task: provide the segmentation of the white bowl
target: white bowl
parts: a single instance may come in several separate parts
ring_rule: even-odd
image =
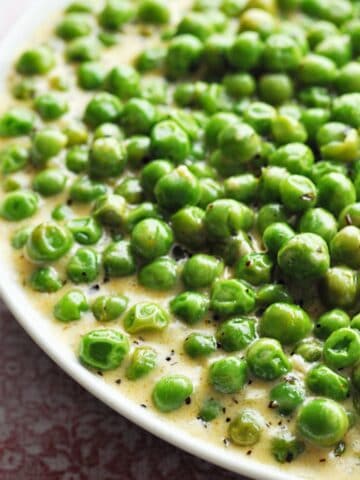
[[[224,468],[258,480],[293,480],[300,478],[281,471],[281,466],[264,465],[259,462],[235,453],[192,436],[182,429],[170,426],[166,418],[160,419],[149,410],[145,410],[122,394],[119,390],[107,384],[101,379],[80,365],[73,352],[67,345],[59,342],[47,319],[36,310],[22,288],[18,283],[15,270],[6,251],[0,250],[1,273],[0,278],[0,294],[17,320],[32,338],[42,349],[51,358],[76,381],[100,400],[125,417],[153,434],[190,453]],[[7,91],[6,84],[6,78],[20,50],[35,31],[58,11],[70,2],[68,0],[33,0],[32,5],[12,27],[10,31],[0,44],[0,93],[4,95]]]

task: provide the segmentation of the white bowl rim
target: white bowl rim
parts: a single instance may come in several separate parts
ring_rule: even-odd
[[[14,270],[9,263],[8,259],[2,259],[0,249],[0,263],[1,267],[0,284],[0,293],[3,300],[18,322],[41,349],[62,369],[86,390],[110,407],[132,422],[158,437],[183,450],[202,459],[231,471],[257,480],[299,480],[299,476],[282,471],[282,466],[263,464],[250,458],[238,457],[234,452],[201,439],[195,438],[187,432],[166,421],[166,416],[159,418],[132,401],[120,392],[80,365],[75,356],[65,344],[57,344],[51,330],[44,324],[40,314],[33,306],[16,280],[14,274]],[[6,80],[17,54],[46,19],[50,18],[63,7],[68,4],[70,0],[33,0],[21,16],[11,27],[9,31],[0,42],[0,93],[6,93]]]

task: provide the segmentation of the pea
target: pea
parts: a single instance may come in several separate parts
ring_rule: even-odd
[[[83,37],[77,38],[68,43],[66,51],[66,56],[69,61],[74,62],[81,62],[94,61],[99,59],[101,54],[101,45],[97,38],[90,36]]]
[[[136,59],[136,67],[139,72],[143,73],[157,69],[163,67],[164,62],[166,54],[166,50],[162,47],[150,47],[142,51]]]
[[[314,362],[320,360],[321,356],[322,356],[323,346],[322,342],[314,338],[306,338],[298,343],[294,351],[296,354],[302,356],[305,361],[310,362]]]
[[[295,236],[295,233],[291,227],[287,224],[283,222],[275,222],[266,228],[263,234],[263,242],[270,254],[276,256],[281,248],[292,238]]]
[[[173,120],[165,120],[156,124],[151,133],[151,145],[153,154],[159,158],[167,158],[177,164],[182,162],[186,159],[190,152],[190,144],[188,136],[184,130]]]
[[[153,105],[148,101],[143,99],[133,98],[128,101],[124,106],[123,111],[121,115],[121,122],[128,134],[148,134],[156,120],[156,111]]]
[[[260,199],[264,202],[276,202],[281,200],[281,191],[280,187],[283,180],[289,175],[288,171],[281,167],[271,166],[262,168],[259,186],[259,195]]]
[[[254,129],[250,126],[244,123],[237,122],[236,124],[226,127],[220,132],[218,140],[220,150],[225,157],[233,158],[235,157],[237,162],[241,164],[245,164],[255,157],[260,148],[260,140]]]
[[[266,103],[257,101],[258,102],[252,102],[245,108],[244,115],[244,121],[250,125],[255,129],[258,134],[268,134],[271,129],[272,122],[275,118],[276,114],[275,108],[270,105]]]
[[[64,323],[67,323],[79,320],[83,314],[83,313],[87,311],[89,307],[85,296],[81,290],[69,290],[65,295],[61,297],[55,305],[53,310],[54,316],[56,319]]]
[[[323,353],[325,363],[331,368],[344,368],[353,365],[358,362],[360,349],[360,335],[357,330],[353,330],[347,327],[343,327],[333,332],[325,341]]]
[[[132,232],[136,225],[143,220],[149,218],[153,218],[160,219],[161,217],[157,206],[149,202],[144,202],[134,209],[128,213],[126,220],[126,229],[130,232]]]
[[[34,107],[44,121],[51,121],[56,120],[63,116],[67,112],[69,108],[67,102],[63,98],[51,93],[47,93],[39,96],[35,99]]]
[[[100,239],[102,235],[102,229],[99,223],[92,217],[80,217],[70,220],[67,226],[73,235],[75,240],[79,243],[83,245],[93,245],[97,243]]]
[[[78,67],[77,74],[77,80],[80,87],[85,90],[95,90],[100,88],[103,84],[105,77],[105,73],[101,64],[94,62],[84,62]]]
[[[314,206],[317,200],[317,189],[311,180],[304,176],[298,175],[290,175],[282,181],[280,188],[281,199],[285,207],[292,212],[297,212],[302,211]]]
[[[81,338],[79,350],[79,356],[80,360],[85,366],[102,371],[113,370],[120,366],[129,351],[129,340],[122,332],[110,329],[97,329],[89,332]]]
[[[150,263],[141,268],[138,275],[138,279],[140,284],[152,290],[168,290],[173,289],[177,281],[177,265],[175,261],[167,257],[161,257],[155,259]]]
[[[138,13],[138,17],[140,21],[145,23],[160,24],[165,24],[169,22],[170,18],[170,12],[169,8],[164,0],[142,0],[139,6]]]
[[[360,140],[356,129],[349,128],[349,126],[343,123],[337,122],[329,122],[320,127],[317,133],[316,138],[322,157],[331,160],[343,162],[352,162],[357,158],[359,151],[359,146]]]
[[[30,275],[29,283],[32,289],[39,292],[50,293],[56,292],[62,288],[63,284],[60,278],[59,274],[55,268],[51,267],[41,267],[35,271]]]
[[[297,417],[297,429],[300,435],[315,445],[323,447],[329,447],[337,444],[343,438],[347,431],[349,426],[348,418],[345,409],[339,404],[333,400],[329,399],[316,398],[307,401],[299,410]]]
[[[312,167],[310,175],[312,179],[317,185],[324,176],[330,173],[335,173],[346,174],[346,168],[344,164],[339,164],[332,161],[328,161],[324,160],[325,161],[320,161],[314,164],[314,166]]]
[[[200,419],[204,422],[210,422],[215,419],[220,415],[222,408],[221,404],[216,400],[212,398],[207,398],[203,403],[201,407],[198,416],[199,420]]]
[[[78,146],[74,146],[67,152],[66,159],[66,165],[67,169],[75,173],[80,173],[85,171],[88,169],[89,159],[89,150],[87,146],[82,145]]]
[[[216,334],[216,338],[222,349],[228,352],[241,351],[255,340],[256,336],[255,321],[252,319],[244,317],[237,317],[224,321],[218,328]]]
[[[241,279],[251,284],[256,286],[265,283],[269,283],[271,279],[271,275],[273,267],[273,263],[271,259],[267,254],[259,253],[251,253],[242,257],[235,267],[235,271],[236,277]]]
[[[291,462],[294,460],[305,451],[305,447],[304,443],[300,441],[290,434],[285,436],[273,437],[271,441],[271,452],[276,461],[282,464]]]
[[[49,47],[45,46],[39,46],[39,47],[25,51],[21,55],[17,62],[16,67],[17,72],[23,75],[43,75],[47,73],[54,68],[55,64],[55,60],[53,52]]]
[[[117,319],[124,313],[126,309],[128,304],[128,300],[126,296],[119,294],[115,295],[106,295],[97,297],[95,301],[92,303],[91,308],[93,314],[96,319],[101,322],[109,322],[113,321]]]
[[[321,178],[318,184],[319,204],[330,210],[330,212],[337,216],[345,207],[356,202],[356,195],[354,186],[350,180],[345,176],[342,173],[328,173]]]
[[[70,259],[68,263],[66,268],[66,272],[68,277],[72,282],[76,284],[83,283],[89,283],[93,281],[98,277],[99,273],[99,259],[98,255],[92,248],[88,247],[83,247],[78,249],[75,253]]]
[[[248,285],[240,280],[232,279],[226,279],[222,280],[217,280],[213,285],[211,292],[211,299],[210,308],[216,313],[220,315],[225,315],[246,314],[251,312],[255,306],[255,291]]]
[[[37,212],[39,203],[37,195],[32,192],[24,190],[21,190],[8,193],[3,200],[0,205],[0,216],[9,221],[15,222],[23,220],[32,216]]]
[[[209,299],[203,294],[189,291],[181,293],[172,299],[170,303],[170,309],[172,314],[177,316],[185,322],[190,325],[195,324],[199,322],[204,318],[208,311],[209,305]]]
[[[87,105],[85,110],[84,117],[85,122],[93,128],[97,127],[102,124],[108,122],[116,122],[119,118],[122,111],[122,104],[119,99],[115,96],[109,93],[103,92],[104,93],[99,93],[94,96]]]
[[[246,359],[248,363],[250,371],[257,377],[263,380],[268,380],[266,381],[274,380],[285,374],[291,370],[291,364],[278,341],[274,339],[266,338],[261,338],[252,343],[249,348],[246,355]]]
[[[266,307],[274,303],[287,303],[291,304],[294,303],[293,299],[288,291],[286,287],[280,284],[268,284],[260,287],[257,291],[256,302],[259,307]]]
[[[136,270],[136,266],[134,257],[131,250],[131,246],[129,242],[125,240],[121,241],[115,242],[107,246],[103,254],[103,266],[105,270],[106,275],[112,278],[115,278],[127,276],[134,274]]]
[[[194,332],[187,337],[184,342],[184,350],[189,357],[194,358],[205,357],[216,351],[217,347],[216,340],[214,336],[210,335],[206,335],[202,333],[198,333]]]
[[[188,259],[185,264],[182,273],[182,278],[186,286],[190,288],[203,288],[211,285],[217,277],[221,276],[224,269],[224,265],[222,261],[212,256],[204,254],[197,254]]]
[[[169,314],[159,304],[148,302],[140,302],[129,309],[124,318],[124,327],[127,332],[131,334],[134,334],[145,331],[160,331],[166,328],[170,321]]]
[[[329,337],[333,332],[341,328],[350,326],[350,318],[347,313],[342,310],[338,309],[334,309],[321,315],[318,320],[316,326],[315,332],[318,338],[325,339]]]
[[[205,126],[205,139],[206,143],[210,148],[214,148],[218,146],[218,138],[220,133],[226,126],[230,126],[233,122],[238,122],[238,117],[231,113],[223,112],[213,114]]]
[[[232,442],[237,445],[242,446],[247,446],[249,447],[254,445],[260,441],[261,434],[263,425],[263,420],[259,414],[255,410],[249,409],[244,409],[230,422],[228,430],[229,437]]]
[[[349,393],[349,387],[350,389],[349,381],[344,377],[336,373],[325,365],[317,365],[308,372],[306,376],[306,385],[314,394],[333,399],[333,400],[342,401],[346,399]]]
[[[360,128],[360,117],[357,109],[360,103],[360,93],[349,93],[338,97],[334,100],[333,107],[333,116],[336,121],[342,122],[354,127],[355,128]]]
[[[67,178],[60,170],[56,169],[48,169],[44,170],[35,176],[33,182],[33,189],[38,192],[43,196],[47,197],[59,194],[64,190]]]
[[[3,148],[0,152],[0,170],[3,175],[8,175],[19,171],[23,169],[27,165],[29,158],[29,153],[28,149],[20,145],[13,144]]]
[[[240,230],[248,230],[252,227],[254,220],[253,212],[245,205],[232,199],[220,199],[208,205],[206,210],[205,221],[206,228],[209,235],[216,239],[225,239],[235,234]]]
[[[358,296],[358,281],[356,272],[349,268],[340,266],[329,269],[327,273],[325,274],[320,286],[320,291],[322,299],[328,306],[338,308],[349,308],[354,304]]]
[[[346,226],[347,225],[353,225],[356,227],[360,227],[360,215],[359,217],[360,209],[360,205],[359,203],[355,203],[349,205],[342,210],[339,216],[339,227],[342,228]]]
[[[155,194],[158,204],[165,209],[172,211],[176,210],[187,205],[196,205],[200,198],[200,189],[199,182],[196,177],[192,174],[186,166],[182,165],[158,180],[155,189]]]
[[[314,208],[306,211],[302,216],[300,220],[299,227],[299,232],[304,233],[308,232],[311,233],[316,234],[321,237],[329,244],[331,242],[337,231],[337,222],[334,216],[326,210],[322,208]]]
[[[360,238],[360,229],[354,226],[350,225],[340,230],[333,238],[330,245],[331,255],[334,263],[343,264],[355,269],[359,268],[360,264],[360,257],[358,257],[358,253]]]
[[[195,70],[199,65],[203,50],[203,44],[198,38],[190,34],[183,34],[175,37],[170,43],[165,60],[165,69],[170,78],[176,78],[183,77]]]
[[[352,318],[352,319],[350,323],[350,327],[352,328],[360,331],[360,318],[359,313]]]
[[[118,176],[124,170],[126,163],[126,153],[125,146],[116,139],[111,137],[106,138],[98,138],[93,144],[90,151],[89,166],[90,173],[92,177],[100,178],[104,178]]]
[[[86,127],[82,122],[78,121],[68,121],[64,129],[64,133],[67,138],[67,146],[72,147],[80,145],[84,145],[87,141],[89,136],[88,131]]]
[[[173,236],[172,231],[168,226],[168,225],[161,221],[156,219],[149,218],[141,221],[134,227],[131,237],[131,243],[133,250],[147,260],[151,260],[166,254],[169,250],[173,242]]]
[[[185,402],[188,397],[190,397],[193,391],[193,386],[190,380],[186,376],[180,375],[170,375],[161,378],[155,385],[152,394],[152,399],[155,406],[160,412],[167,413],[179,409]]]
[[[11,245],[14,249],[19,250],[23,248],[26,244],[29,237],[31,233],[32,229],[31,227],[20,227],[22,228],[16,230],[12,236],[11,239]]]
[[[126,370],[126,377],[130,380],[137,380],[146,376],[155,369],[157,362],[157,353],[153,348],[144,346],[146,347],[139,347],[135,349],[131,357],[130,363]]]
[[[291,143],[278,148],[270,157],[270,164],[285,168],[291,173],[297,175],[308,175],[314,163],[314,156],[312,150],[307,146],[300,143]]]
[[[234,356],[231,356],[217,360],[211,364],[209,371],[208,382],[218,392],[226,394],[233,394],[239,392],[246,384],[248,377],[248,367],[246,361]]]
[[[99,22],[101,26],[107,29],[112,30],[118,30],[120,29],[135,16],[135,10],[131,3],[126,0],[107,0],[103,9],[100,14],[99,18]]]
[[[13,107],[4,113],[0,118],[0,137],[16,137],[25,135],[29,134],[33,130],[36,118],[34,114],[30,110],[20,107]]]
[[[270,394],[270,400],[272,403],[272,405],[276,407],[281,415],[290,415],[304,402],[305,398],[305,391],[303,385],[293,376],[289,375],[284,381],[277,384],[271,389]]]
[[[51,215],[52,219],[57,221],[61,221],[72,217],[72,212],[71,208],[66,205],[63,204],[59,204],[52,210]]]
[[[301,142],[305,143],[307,139],[307,133],[302,123],[297,119],[292,116],[283,114],[278,114],[272,119],[271,128],[271,132],[274,139],[277,144],[282,145],[290,143],[296,143]]]
[[[266,228],[272,224],[282,222],[286,222],[285,210],[283,206],[279,204],[275,203],[270,203],[260,208],[257,217],[257,227],[261,234],[263,234]]]
[[[264,45],[258,33],[249,31],[241,33],[235,38],[234,42],[228,52],[228,59],[231,65],[237,69],[244,71],[248,71],[253,69],[259,65],[264,49]]]
[[[60,154],[61,150],[66,146],[67,138],[63,133],[58,130],[54,128],[44,128],[36,133],[33,138],[32,157],[32,161],[35,165],[40,167],[45,165],[49,159],[54,157]]]

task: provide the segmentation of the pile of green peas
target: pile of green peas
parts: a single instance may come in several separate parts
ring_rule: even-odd
[[[335,449],[356,422],[360,404],[360,3],[348,0],[197,0],[175,25],[171,8],[165,0],[105,0],[100,9],[89,0],[72,1],[54,30],[62,48],[55,50],[51,42],[24,51],[16,62],[11,91],[17,102],[0,117],[0,137],[6,141],[0,152],[1,193],[0,216],[8,225],[19,223],[11,237],[12,247],[24,254],[33,271],[25,281],[33,291],[55,296],[53,315],[57,322],[70,323],[91,315],[98,326],[81,337],[78,354],[83,365],[98,371],[114,370],[126,363],[125,377],[132,382],[153,374],[152,403],[161,413],[177,410],[197,394],[197,385],[187,376],[174,373],[157,378],[158,352],[146,342],[148,332],[163,332],[171,322],[182,321],[188,329],[182,345],[185,356],[204,371],[212,397],[200,398],[199,420],[206,423],[222,416],[221,399],[252,388],[248,380],[267,383],[269,404],[280,416],[295,420],[288,435],[273,437],[270,450],[278,462],[292,461],[311,445]],[[260,442],[266,421],[255,409],[241,408],[230,421],[227,436],[235,445],[251,447]],[[128,277],[135,281],[149,293],[166,292],[170,299],[166,306],[147,299],[134,304],[126,291],[97,296],[91,303],[83,287]],[[120,63],[108,71],[102,62],[102,53],[116,47],[127,33],[158,38],[158,43],[142,49],[131,64]],[[90,97],[79,120],[67,95],[73,89]],[[43,205],[58,196],[59,202],[45,221],[36,221]],[[145,344],[133,349],[132,337],[142,334]],[[296,373],[296,359],[306,364],[306,374]],[[55,68],[66,64],[69,74],[64,79]],[[29,182],[20,181],[25,172]]]

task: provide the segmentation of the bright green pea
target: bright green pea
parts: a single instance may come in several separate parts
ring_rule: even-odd
[[[212,363],[209,370],[208,379],[209,384],[218,392],[226,394],[233,394],[239,392],[246,384],[248,377],[248,369],[246,361],[234,356],[228,356],[230,357],[223,358]]]
[[[11,245],[14,249],[19,250],[23,248],[25,246],[30,235],[32,230],[32,227],[21,227],[21,228],[15,231],[11,238]]]
[[[39,292],[52,293],[56,292],[62,288],[63,284],[57,271],[57,270],[52,267],[41,267],[35,271],[30,275],[29,283],[32,289]]]
[[[122,332],[110,329],[97,329],[89,332],[81,338],[79,350],[79,357],[81,362],[85,365],[91,368],[102,371],[113,370],[120,366],[130,349],[128,338]]]
[[[165,65],[166,71],[169,77],[178,79],[187,75],[196,69],[199,65],[203,49],[203,43],[196,37],[189,34],[183,34],[177,36],[171,40],[165,60]]]
[[[138,95],[140,91],[140,78],[138,73],[132,66],[124,64],[113,68],[107,75],[105,79],[105,84],[106,90],[115,95],[120,99],[125,100]]]
[[[267,284],[269,285],[264,285],[260,287],[257,291],[256,300],[257,305],[261,307],[266,307],[274,303],[287,303],[291,304],[294,303],[293,299],[288,291],[286,287],[280,284]]]
[[[205,217],[205,223],[209,236],[218,239],[225,239],[235,234],[240,230],[248,230],[252,227],[254,220],[254,214],[246,205],[231,199],[220,199],[208,205]]]
[[[68,277],[72,282],[76,284],[83,283],[89,283],[93,281],[98,277],[100,268],[99,261],[99,257],[97,253],[91,248],[87,247],[83,247],[78,249],[75,253],[70,259],[68,263],[66,268],[66,272]]]
[[[126,229],[130,232],[132,232],[136,225],[143,220],[150,218],[160,219],[161,217],[157,206],[149,202],[144,202],[129,212],[128,213],[126,221]]]
[[[166,50],[162,47],[150,47],[142,51],[136,59],[136,67],[139,72],[143,73],[158,69],[163,66],[166,54]]]
[[[228,94],[237,99],[245,97],[251,97],[255,91],[256,85],[253,76],[248,73],[238,73],[236,74],[232,74],[226,75],[223,79],[223,83]]]
[[[151,142],[149,137],[141,135],[137,135],[129,138],[126,142],[127,158],[130,168],[135,169],[139,168],[146,162],[150,155],[151,146]]]
[[[67,178],[60,169],[48,169],[40,172],[34,177],[32,186],[34,190],[38,192],[43,196],[47,197],[59,194],[64,190]]]
[[[202,288],[210,286],[214,281],[217,278],[221,275],[224,269],[224,265],[222,261],[212,256],[204,254],[198,254],[193,256],[187,260],[184,266],[182,274],[182,278],[186,286],[190,288]]]
[[[334,263],[346,265],[352,268],[356,269],[360,267],[360,257],[359,253],[360,243],[360,229],[354,226],[350,225],[340,230],[331,240],[330,248],[332,259]]]
[[[294,460],[305,451],[305,447],[304,443],[300,441],[290,434],[285,436],[275,437],[271,439],[271,452],[276,461],[282,464],[291,462]]]
[[[290,415],[304,402],[305,398],[305,391],[303,386],[294,376],[288,375],[283,382],[277,384],[271,389],[270,394],[270,399],[273,408],[276,407],[281,415]]]
[[[252,126],[258,134],[267,134],[270,132],[273,119],[276,117],[276,112],[275,108],[268,104],[263,102],[251,102],[245,109],[243,117],[245,122]]]
[[[42,119],[46,121],[50,121],[57,120],[67,112],[69,108],[67,102],[63,98],[56,95],[52,93],[47,93],[39,96],[35,99],[34,108],[38,112]]]
[[[218,141],[219,135],[225,127],[229,126],[233,123],[238,122],[238,117],[232,113],[222,112],[215,114],[211,116],[207,123],[205,127],[205,141],[209,148],[216,148],[218,145]]]
[[[343,368],[351,366],[358,362],[360,353],[360,335],[358,331],[350,328],[344,327],[333,332],[325,341],[323,353],[325,363],[331,368]]]
[[[209,398],[204,401],[200,409],[198,416],[202,421],[206,422],[210,422],[218,417],[221,413],[222,409],[222,405],[216,400],[212,398]]]
[[[30,110],[20,107],[13,107],[4,113],[0,118],[0,137],[15,137],[22,136],[30,134],[34,127],[35,122],[36,118],[34,114]]]
[[[130,362],[126,370],[126,378],[130,380],[137,380],[147,375],[156,368],[157,360],[157,353],[153,348],[144,346],[145,347],[139,347],[135,349],[131,357]]]
[[[347,124],[338,122],[329,122],[320,127],[316,136],[316,140],[321,153],[322,158],[339,162],[349,163],[352,162],[358,158],[360,150],[360,139],[357,130],[354,128],[350,128]]]
[[[267,308],[260,321],[259,327],[261,336],[274,338],[283,344],[292,344],[299,341],[308,335],[311,331],[313,326],[309,316],[304,310],[297,306],[286,303],[274,303]]]
[[[333,118],[337,121],[345,123],[356,128],[360,128],[360,116],[359,112],[360,100],[360,93],[348,93],[336,98],[333,103]]]
[[[200,187],[198,179],[192,174],[186,166],[182,165],[158,180],[155,189],[155,195],[159,206],[171,211],[178,210],[178,209],[187,205],[196,205],[200,198]]]
[[[290,143],[279,148],[270,156],[269,164],[285,168],[292,174],[301,175],[308,175],[314,162],[314,156],[312,150],[307,146],[301,143]]]
[[[346,63],[339,71],[338,75],[336,79],[336,86],[339,93],[352,93],[360,91],[360,83],[359,79],[360,71],[360,64],[357,62],[351,61],[353,62]]]
[[[148,260],[151,260],[161,256],[167,254],[173,242],[173,236],[172,231],[167,224],[157,219],[149,218],[150,219],[145,219],[136,224],[132,232],[131,239],[131,245],[133,250],[139,255]]]
[[[93,128],[95,128],[104,123],[111,122],[115,122],[119,119],[122,109],[122,104],[118,98],[110,93],[103,92],[95,95],[90,101],[87,105],[84,115],[85,122]]]
[[[242,257],[235,267],[235,273],[236,277],[241,279],[251,284],[256,286],[265,283],[269,283],[271,280],[271,276],[273,267],[273,263],[271,259],[267,254],[261,253],[251,253]]]
[[[145,331],[160,331],[165,329],[168,325],[170,321],[169,314],[159,304],[148,302],[140,302],[129,309],[124,318],[124,327],[127,332],[131,334],[134,334]]]
[[[306,375],[306,386],[316,395],[317,395],[333,399],[333,400],[342,401],[346,399],[349,393],[350,385],[348,379],[336,373],[326,366],[321,364],[312,368]]]
[[[79,67],[77,73],[77,77],[78,83],[81,88],[85,90],[95,90],[102,87],[105,77],[105,73],[102,65],[96,62],[83,62]]]
[[[187,337],[184,342],[184,351],[192,358],[206,357],[215,352],[217,348],[216,340],[214,336],[201,333],[194,332]]]
[[[247,352],[246,357],[250,370],[255,376],[261,379],[269,381],[270,380],[274,380],[285,374],[291,370],[291,363],[282,349],[281,345],[277,340],[269,338],[260,338],[251,344]]]
[[[53,310],[54,316],[56,319],[64,323],[68,323],[74,321],[80,320],[83,313],[87,311],[89,307],[87,300],[85,296],[81,290],[70,290],[62,297],[58,301],[55,305]]]
[[[259,185],[259,196],[263,203],[276,202],[281,200],[281,185],[282,181],[286,179],[289,174],[285,168],[281,167],[273,166],[262,168],[260,180]]]
[[[297,417],[297,429],[299,434],[305,439],[317,446],[324,447],[330,447],[337,444],[341,440],[342,440],[348,429],[349,423],[345,409],[338,403],[330,399],[317,398],[308,400],[299,410]]]
[[[307,139],[307,133],[302,123],[298,120],[292,116],[288,115],[284,115],[278,114],[272,121],[271,127],[271,131],[274,139],[277,144],[282,145],[290,143],[305,143]]]
[[[257,227],[260,233],[263,234],[267,227],[275,223],[286,222],[286,216],[284,207],[282,205],[275,203],[269,203],[261,207],[258,213],[257,218]]]
[[[151,133],[151,142],[153,154],[159,158],[167,158],[177,164],[182,162],[186,159],[190,152],[190,146],[189,139],[185,131],[176,123],[172,120],[165,120],[156,124]]]
[[[141,176],[140,181],[146,195],[151,196],[153,195],[155,187],[158,181],[163,177],[171,172],[174,168],[170,162],[166,160],[155,160],[146,165],[141,172]]]
[[[99,41],[96,37],[88,36],[84,37],[77,38],[68,43],[66,50],[66,57],[68,61],[75,62],[80,62],[95,61],[99,59],[101,54],[101,45]]]
[[[348,225],[354,225],[354,226],[359,228],[360,226],[360,203],[355,203],[349,205],[342,210],[340,214],[338,219],[339,221],[339,227],[342,228]]]
[[[124,240],[112,243],[106,248],[103,254],[103,266],[105,270],[106,275],[112,278],[122,277],[131,275],[135,273],[136,269],[135,258],[134,258],[131,250],[131,246],[129,242]]]
[[[153,105],[147,100],[137,98],[133,98],[125,104],[121,117],[121,123],[129,135],[138,134],[148,134],[156,120],[156,111]]]
[[[360,331],[360,315],[358,314],[357,313],[352,319],[350,323],[350,327],[352,328]]]
[[[67,137],[63,133],[58,130],[54,128],[45,128],[36,132],[33,138],[32,158],[32,162],[37,166],[42,166],[47,163],[50,158],[57,156],[66,145]]]
[[[306,338],[298,343],[294,351],[295,354],[302,356],[305,361],[310,362],[314,362],[320,360],[321,356],[322,356],[323,346],[322,342],[314,338]]]
[[[27,165],[29,158],[29,152],[27,148],[20,145],[14,144],[10,144],[2,149],[0,152],[0,170],[3,175],[8,175],[19,171],[23,169]]]
[[[123,197],[129,203],[133,204],[137,204],[141,203],[142,197],[142,190],[139,179],[133,177],[129,177],[122,180],[115,188],[114,193]]]
[[[204,318],[208,311],[209,305],[209,300],[207,296],[203,294],[189,291],[181,293],[172,299],[170,303],[170,309],[172,314],[180,318],[188,324],[191,325],[195,324],[199,322]]]
[[[231,159],[236,159],[237,165],[243,165],[247,163],[256,156],[260,149],[260,139],[255,131],[251,126],[244,123],[237,122],[237,123],[226,127],[220,132],[218,141],[219,143],[219,147],[223,155]]]
[[[319,235],[321,237],[329,244],[333,238],[336,234],[337,230],[337,223],[335,217],[331,213],[326,210],[322,208],[314,208],[306,211],[302,216],[300,220],[299,227],[299,231],[303,233],[307,232]]]
[[[37,212],[39,203],[37,195],[34,192],[23,190],[8,193],[4,198],[0,205],[0,216],[6,220],[14,222],[23,220],[32,216]]]
[[[290,175],[282,181],[280,187],[281,200],[285,207],[292,212],[299,212],[312,207],[316,204],[317,198],[317,191],[316,187],[311,180],[304,176],[300,175]]]
[[[81,13],[70,13],[65,16],[58,25],[56,29],[56,32],[58,36],[65,40],[71,40],[75,38],[85,36],[90,34],[92,28],[91,17]]]
[[[106,295],[97,297],[95,301],[92,303],[91,308],[93,314],[96,319],[101,322],[110,322],[115,320],[119,318],[125,311],[127,307],[128,303],[128,299],[126,296],[119,294],[115,295]]]
[[[275,222],[268,226],[265,230],[263,234],[263,242],[269,253],[276,256],[281,248],[292,238],[295,236],[294,230],[287,224],[283,222]]]
[[[182,209],[177,212],[171,217],[172,227],[176,240],[183,244],[188,246],[193,249],[196,249],[202,247],[206,241],[206,232],[204,220],[205,218],[205,212],[199,208],[194,206],[190,206]]]
[[[258,85],[259,91],[259,95],[262,101],[266,102],[272,105],[279,105],[283,104],[288,101],[293,97],[294,92],[294,88],[293,83],[291,79],[288,75],[279,73],[274,73],[272,74],[267,74],[260,77]]]
[[[340,309],[333,309],[333,310],[326,312],[320,316],[317,322],[315,329],[315,333],[317,337],[323,340],[327,338],[335,331],[341,328],[350,326],[350,318],[347,313]]]
[[[357,273],[349,268],[339,266],[341,267],[333,267],[326,272],[320,286],[320,292],[323,302],[331,307],[338,308],[349,308],[354,304],[358,297],[358,280]]]
[[[102,235],[102,229],[100,224],[92,217],[81,217],[70,220],[67,225],[69,229],[73,235],[75,241],[83,245],[93,245],[97,243],[100,239]]]
[[[67,169],[75,173],[80,173],[86,171],[88,167],[89,159],[89,150],[87,146],[82,145],[78,146],[74,146],[67,152],[66,159],[66,165]]]
[[[211,292],[211,299],[210,308],[216,313],[220,315],[225,315],[246,314],[251,312],[255,306],[255,292],[252,287],[240,280],[232,279],[226,279],[222,280],[217,280],[213,285]]]
[[[93,144],[90,151],[89,164],[90,173],[92,177],[101,178],[115,177],[121,174],[125,167],[126,163],[126,151],[125,146],[116,139],[111,137],[106,138],[98,138]]]
[[[141,268],[138,275],[138,279],[140,284],[152,290],[170,290],[176,285],[177,279],[177,263],[173,259],[166,257],[158,257],[150,263]]]
[[[188,397],[190,397],[193,391],[193,386],[190,380],[186,376],[180,375],[170,375],[161,378],[155,385],[152,394],[152,399],[155,406],[160,412],[167,413],[179,409],[185,402]]]
[[[259,34],[256,32],[244,32],[237,36],[228,52],[228,60],[232,66],[239,70],[246,71],[252,70],[254,68],[260,63],[264,48],[264,45],[260,38]]]
[[[53,222],[43,222],[33,229],[28,239],[26,246],[26,251],[27,255],[32,261],[39,262],[48,262],[57,260],[66,254],[70,249],[72,245],[72,235],[68,229]]]
[[[216,338],[222,349],[228,352],[240,351],[255,340],[256,336],[256,332],[255,321],[252,319],[244,317],[236,317],[224,321],[218,328],[216,334]]]
[[[122,196],[114,194],[109,194],[100,197],[96,199],[92,212],[92,213],[96,220],[100,222],[103,225],[115,228],[122,228],[125,226],[127,214],[127,205],[125,200]]]
[[[347,206],[356,202],[356,195],[354,186],[349,178],[340,173],[328,173],[321,178],[318,184],[318,195],[319,205],[325,208],[335,215],[337,215]]]
[[[250,409],[244,409],[230,422],[228,430],[228,434],[231,441],[236,445],[249,447],[254,445],[260,441],[261,433],[263,429],[263,420],[259,413],[254,410]]]
[[[312,168],[310,174],[311,179],[318,185],[321,179],[326,175],[330,173],[338,173],[346,175],[347,171],[346,166],[343,164],[336,163],[332,161],[321,160],[315,163]]]
[[[241,30],[248,31],[246,30],[254,31],[258,32],[262,38],[266,38],[275,31],[276,26],[276,22],[273,15],[266,11],[261,8],[254,7],[245,10],[241,15],[240,20]]]
[[[242,202],[247,204],[252,202],[256,199],[258,188],[259,181],[252,173],[243,174],[227,178],[224,182],[225,192],[226,197]]]
[[[54,68],[56,62],[54,56],[53,51],[49,47],[45,46],[40,46],[30,50],[25,51],[20,57],[17,62],[16,67],[17,72],[23,75],[43,75],[47,73]]]
[[[121,128],[116,124],[111,122],[105,122],[107,123],[103,123],[97,127],[94,133],[94,139],[102,139],[107,138],[109,137],[114,138],[119,141],[122,141],[125,137],[125,135]]]
[[[107,0],[103,9],[100,14],[99,18],[99,22],[101,26],[107,29],[112,30],[120,30],[123,26],[125,24],[134,18],[135,14],[135,9],[133,5],[129,1],[125,0]]]

